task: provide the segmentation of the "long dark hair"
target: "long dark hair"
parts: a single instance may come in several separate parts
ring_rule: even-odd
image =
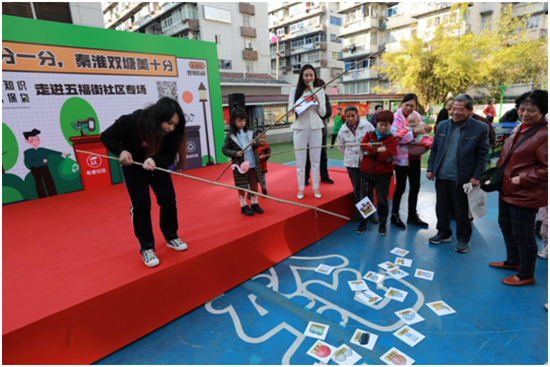
[[[146,141],[147,147],[147,157],[155,156],[162,150],[167,153],[173,155],[173,159],[175,160],[177,152],[181,161],[185,156],[183,152],[184,148],[185,126],[186,121],[181,107],[177,101],[168,97],[162,97],[154,104],[142,110],[138,119],[138,124],[142,137]],[[161,124],[164,122],[169,122],[176,113],[179,118],[179,122],[176,127],[172,132],[165,136]]]
[[[296,103],[298,99],[302,96],[307,86],[306,85],[303,80],[303,75],[306,70],[309,69],[313,70],[314,76],[315,76],[314,87],[319,87],[323,85],[319,83],[321,82],[318,78],[314,67],[310,64],[305,64],[301,69],[299,74],[298,83],[296,89],[295,96],[295,100],[294,102]]]
[[[248,116],[246,112],[243,108],[238,106],[238,103],[235,103],[232,107],[231,113],[230,116],[230,133],[235,135],[238,134],[239,130],[241,130],[236,127],[235,122],[237,118],[244,119],[247,121],[243,129],[245,133],[248,129]]]

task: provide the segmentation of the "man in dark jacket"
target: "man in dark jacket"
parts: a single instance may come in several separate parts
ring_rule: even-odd
[[[451,241],[452,232],[448,207],[454,207],[457,229],[457,237],[458,243],[455,250],[460,253],[468,252],[472,229],[469,217],[469,208],[468,199],[462,186],[470,181],[475,186],[479,186],[479,176],[484,171],[489,150],[488,128],[485,124],[470,117],[473,112],[474,100],[468,95],[464,94],[458,96],[454,99],[451,111],[451,119],[439,123],[428,164],[427,177],[430,181],[436,179],[436,213],[438,220],[437,227],[438,231],[437,235],[429,239],[430,243],[437,244]]]

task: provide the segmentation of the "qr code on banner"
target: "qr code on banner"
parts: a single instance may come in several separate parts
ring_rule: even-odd
[[[168,81],[157,81],[157,84],[158,98],[165,97],[170,97],[177,100],[178,99],[177,84],[176,82]]]

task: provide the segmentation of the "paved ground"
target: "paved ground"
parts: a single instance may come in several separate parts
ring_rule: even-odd
[[[537,259],[536,285],[517,288],[502,285],[499,280],[514,273],[487,267],[489,261],[504,260],[505,252],[502,236],[497,223],[497,195],[488,195],[488,216],[475,221],[470,253],[460,255],[454,251],[455,241],[437,246],[428,244],[428,238],[435,233],[435,196],[433,184],[423,179],[418,208],[422,218],[430,222],[430,230],[421,230],[412,227],[403,232],[390,226],[387,237],[377,235],[377,226],[371,224],[366,234],[355,234],[355,224],[350,223],[281,263],[143,338],[101,360],[98,364],[311,364],[318,361],[306,354],[317,340],[303,335],[310,321],[330,326],[324,342],[336,347],[346,343],[360,356],[359,364],[382,364],[380,357],[394,347],[420,364],[544,364],[548,359],[548,315],[543,306],[548,300],[548,264],[546,260]],[[389,286],[408,293],[403,303],[387,298],[372,306],[362,303],[350,289],[348,281],[359,279],[370,271],[384,273],[378,264],[397,259],[390,251],[397,246],[411,252],[404,257],[413,261],[410,268],[400,267],[411,275],[399,280],[387,277],[379,286],[367,281],[368,287],[382,299]],[[426,337],[412,348],[392,334],[404,325],[394,313],[411,307],[426,320],[413,325],[412,329]],[[357,328],[379,336],[372,351],[349,343]],[[439,317],[425,304],[442,300],[457,313]],[[433,282],[413,277],[416,268],[435,272]],[[330,276],[313,271],[320,263],[336,267]],[[406,198],[403,198],[402,217],[406,220]],[[341,166],[341,161],[330,160],[329,166]]]

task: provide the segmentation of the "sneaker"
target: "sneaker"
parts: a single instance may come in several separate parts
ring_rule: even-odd
[[[251,208],[254,213],[261,214],[265,213],[264,212],[264,210],[258,205],[260,204],[253,204],[252,203]]]
[[[414,214],[413,216],[410,215],[407,220],[407,223],[419,226],[423,228],[429,228],[429,224],[423,221],[419,218],[418,214]]]
[[[379,235],[383,236],[387,235],[387,228],[385,223],[379,223],[378,227],[378,231]]]
[[[317,190],[313,190],[314,192],[314,194],[315,198],[320,199],[322,197],[321,193]]]
[[[362,234],[366,232],[367,228],[367,222],[365,221],[361,221],[356,231],[357,234]]]
[[[241,213],[245,215],[246,216],[253,216],[254,214],[254,213],[251,208],[247,205],[241,207]]]
[[[177,239],[173,239],[166,242],[166,245],[170,248],[174,249],[177,251],[182,251],[187,249],[188,247],[188,245],[179,238],[175,238]]]
[[[297,199],[302,200],[304,197],[304,191],[299,191],[297,195]]]
[[[150,249],[142,252],[142,257],[144,262],[147,267],[153,267],[158,266],[160,262],[154,251],[155,250]]]
[[[429,242],[433,244],[440,244],[444,242],[450,242],[451,240],[451,236],[447,237],[439,233],[434,236],[430,238],[429,237]]]
[[[463,253],[467,253],[469,250],[469,244],[468,242],[458,241],[458,243],[455,249],[456,252]]]
[[[262,194],[264,195],[268,195],[267,190],[266,189],[262,189]]]
[[[328,184],[334,184],[334,181],[329,178],[325,179],[321,179],[321,182]]]
[[[391,223],[395,226],[400,229],[406,229],[406,225],[402,222],[398,214],[399,213],[391,213]]]
[[[548,249],[547,245],[540,251],[539,251],[537,255],[541,258],[546,259],[548,259]]]

